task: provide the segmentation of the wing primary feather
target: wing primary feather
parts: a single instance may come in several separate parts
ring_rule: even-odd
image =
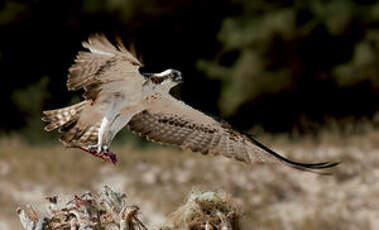
[[[299,169],[321,169],[330,168],[338,165],[341,162],[331,162],[311,163],[303,163],[290,160],[288,158],[284,157],[267,147],[263,144],[258,141],[249,134],[245,134],[253,144],[254,144],[268,153],[280,160],[287,163],[292,166]]]

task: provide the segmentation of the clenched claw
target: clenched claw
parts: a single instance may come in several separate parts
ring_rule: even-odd
[[[115,154],[107,149],[99,152],[96,148],[87,147],[87,148],[82,146],[76,145],[78,146],[74,146],[74,147],[82,150],[88,153],[89,153],[94,156],[111,163],[114,164],[118,163],[117,162],[117,159],[116,154]]]
[[[116,154],[112,153],[114,152],[107,151],[105,152],[103,152],[103,153],[112,164],[116,164],[117,162],[117,158]]]

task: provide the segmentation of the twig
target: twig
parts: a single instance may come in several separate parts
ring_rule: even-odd
[[[147,229],[139,219],[137,215],[139,208],[134,205],[128,205],[125,194],[114,192],[109,186],[104,186],[103,190],[98,194],[94,194],[87,192],[79,196],[74,196],[74,198],[65,204],[61,205],[60,206],[58,196],[48,197],[47,200],[49,201],[48,210],[49,217],[39,217],[31,206],[26,206],[23,208],[18,208],[17,211],[22,225],[25,230],[43,230],[47,229],[56,230],[100,230],[104,229],[125,230]]]

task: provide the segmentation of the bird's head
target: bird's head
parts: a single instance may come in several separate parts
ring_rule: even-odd
[[[180,71],[173,69],[168,69],[160,73],[146,74],[144,74],[145,77],[147,81],[149,81],[151,85],[155,88],[157,88],[169,91],[170,89],[178,84],[182,83],[183,81],[182,75]]]

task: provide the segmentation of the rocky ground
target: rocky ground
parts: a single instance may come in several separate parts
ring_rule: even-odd
[[[285,167],[248,166],[238,162],[220,157],[204,156],[168,147],[154,146],[142,149],[129,145],[112,147],[119,157],[119,163],[114,167],[77,150],[65,149],[61,146],[40,147],[26,145],[17,138],[3,138],[0,143],[0,229],[22,229],[16,214],[16,208],[21,205],[30,204],[37,209],[44,211],[45,197],[57,194],[77,194],[88,190],[97,191],[104,185],[110,185],[114,190],[123,192],[141,209],[143,222],[152,229],[161,225],[169,214],[182,204],[193,187],[211,190],[223,189],[235,198],[243,211],[242,229],[306,229],[310,230],[323,229],[376,229],[379,223],[379,132],[372,131],[359,135],[344,136],[326,133],[315,138],[305,137],[293,142],[284,137],[261,138],[262,141],[277,151],[293,159],[305,161],[342,160],[341,164],[331,171],[332,176],[322,176]]]

